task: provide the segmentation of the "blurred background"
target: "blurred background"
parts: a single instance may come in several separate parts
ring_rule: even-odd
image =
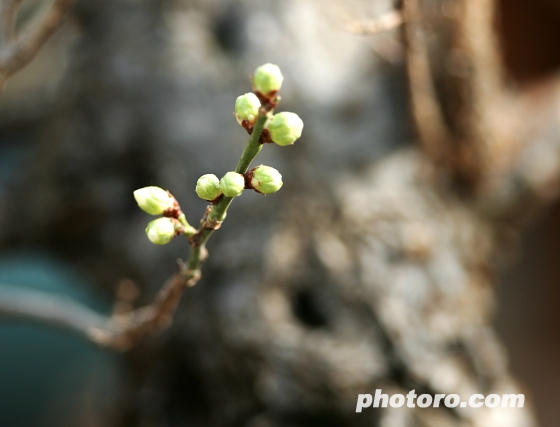
[[[371,21],[402,5],[389,1],[123,0],[79,0],[68,18],[29,66],[11,78],[0,100],[0,296],[25,287],[73,299],[101,313],[111,314],[118,283],[131,278],[140,290],[136,305],[148,304],[165,279],[174,272],[176,258],[187,256],[188,244],[179,238],[163,248],[151,245],[143,233],[149,218],[137,208],[131,191],[150,184],[168,189],[176,196],[193,225],[206,206],[193,192],[197,177],[208,172],[220,176],[234,167],[247,139],[232,114],[235,97],[251,90],[249,77],[258,64],[278,63],[285,77],[279,111],[295,111],[305,122],[303,137],[293,147],[266,146],[257,161],[280,169],[285,181],[281,192],[266,198],[248,191],[231,206],[226,223],[211,241],[202,280],[185,294],[172,327],[123,354],[100,348],[64,330],[0,317],[0,425],[5,426],[432,426],[555,426],[560,416],[560,310],[560,205],[552,200],[528,221],[488,220],[474,206],[411,176],[423,165],[411,109],[402,28],[367,35],[351,32],[352,24]],[[560,64],[560,3],[556,0],[501,0],[495,23],[508,86],[521,93],[554,76]],[[398,392],[414,388],[428,392],[504,391],[503,383],[527,394],[527,415],[456,414],[446,410],[354,412],[357,394],[381,388]],[[23,25],[36,12],[42,1],[26,0],[19,15]],[[407,249],[400,230],[412,227],[420,248]],[[465,255],[458,233],[476,242]],[[434,377],[439,365],[448,370],[440,374],[457,380],[450,383]],[[425,324],[407,315],[417,309],[419,318],[433,319]],[[492,230],[507,228],[507,243]],[[444,12],[448,2],[426,2]],[[491,264],[489,274],[471,265]],[[427,41],[438,38],[437,25]]]

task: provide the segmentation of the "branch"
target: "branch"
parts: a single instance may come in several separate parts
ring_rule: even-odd
[[[184,289],[195,284],[201,276],[189,276],[182,274],[175,274],[166,282],[153,303],[147,306],[125,313],[116,313],[111,316],[105,316],[92,310],[88,307],[71,299],[45,292],[13,286],[0,286],[0,317],[19,320],[35,322],[71,331],[80,335],[98,345],[118,350],[126,350],[136,343],[142,336],[159,331],[170,325],[172,316],[176,308]]]
[[[405,0],[403,5],[404,25],[404,34],[406,45],[406,62],[409,81],[413,116],[424,150],[438,165],[449,157],[449,142],[451,138],[450,132],[445,123],[442,110],[437,100],[428,57],[428,51],[424,29],[422,27],[421,16],[417,0]]]
[[[93,328],[101,327],[105,322],[104,316],[97,313],[86,306],[72,300],[45,292],[13,286],[1,285],[0,290],[0,317],[24,319],[54,326],[72,331],[91,339],[90,334]]]
[[[17,12],[23,0],[3,0],[2,3],[0,21],[0,34],[2,43],[8,43],[13,39],[14,35]]]
[[[391,10],[377,19],[366,21],[351,21],[346,24],[345,27],[350,32],[355,34],[366,35],[376,34],[382,32],[389,31],[398,27],[403,24],[403,17],[401,12],[397,10]]]
[[[496,111],[502,108],[506,91],[501,63],[498,39],[495,26],[496,0],[460,0],[455,3],[453,11],[450,15],[451,49],[447,59],[459,69],[455,72],[442,76],[448,89],[446,96],[459,100],[460,105],[455,109],[448,105],[448,114],[454,133],[458,162],[457,169],[461,176],[475,188],[479,187],[487,177],[495,157],[494,152],[501,149],[506,143],[504,136],[499,132],[500,126],[496,126]]]
[[[96,343],[117,349],[128,349],[143,336],[152,333],[158,332],[168,327],[171,323],[173,315],[184,290],[196,284],[201,276],[200,268],[208,256],[206,244],[213,233],[218,229],[225,218],[228,209],[234,198],[222,195],[216,203],[210,206],[201,220],[201,226],[194,235],[189,238],[191,247],[187,263],[179,262],[179,272],[173,276],[167,281],[155,300],[151,305],[137,309],[126,314],[114,316],[106,327],[95,329],[93,339]],[[235,171],[241,174],[247,173],[250,165],[262,148],[261,137],[266,122],[271,115],[272,110],[276,102],[270,99],[270,103],[266,103],[260,108],[258,117]]]
[[[200,228],[189,239],[191,246],[187,264],[179,260],[179,271],[166,281],[152,304],[124,313],[116,313],[109,317],[104,317],[77,303],[49,295],[47,299],[43,294],[35,291],[25,291],[14,297],[0,295],[0,315],[38,321],[72,330],[79,333],[96,344],[118,350],[127,350],[145,335],[160,332],[171,324],[173,314],[185,289],[195,285],[201,277],[200,269],[208,255],[206,244],[215,230],[219,228],[233,199],[222,195],[216,203],[210,206],[201,221]],[[275,99],[259,108],[259,114],[248,141],[236,168],[237,173],[246,174],[253,160],[262,149],[261,137],[265,123],[270,117],[277,100]],[[41,306],[43,300],[48,302],[45,306]]]
[[[135,309],[127,313],[116,313],[99,325],[89,325],[87,338],[98,345],[118,350],[126,350],[133,346],[139,339],[148,334],[159,332],[171,325],[172,318],[184,290],[188,287],[194,286],[200,278],[200,270],[192,271],[185,270],[184,266],[181,262],[180,271],[167,280],[153,302],[149,305]]]
[[[501,108],[506,94],[494,21],[495,21],[496,0],[460,0],[444,3],[435,11],[432,3],[418,0],[404,0],[403,7],[407,65],[410,87],[413,115],[423,147],[431,158],[450,173],[455,183],[461,184],[461,188],[472,194],[483,185],[498,151],[505,145],[504,137],[495,125],[497,113]],[[440,89],[442,96],[438,96],[435,87]]]
[[[2,35],[2,44],[0,47],[0,65],[2,72],[2,76],[4,81],[13,74],[18,71],[30,62],[35,56],[39,50],[60,25],[68,12],[74,4],[76,0],[55,0],[44,16],[42,16],[37,24],[33,23],[26,28],[12,42],[14,28],[17,15],[17,10],[23,1],[19,0],[5,0],[3,4],[1,22],[0,27]]]

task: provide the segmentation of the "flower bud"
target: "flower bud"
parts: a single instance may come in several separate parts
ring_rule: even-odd
[[[274,193],[280,189],[283,184],[282,179],[282,175],[274,168],[265,165],[261,165],[255,169],[252,175],[251,181],[251,185],[254,189],[260,193],[265,194],[270,194]]]
[[[245,181],[244,176],[240,174],[235,172],[229,172],[224,175],[220,181],[220,188],[224,195],[228,197],[234,197],[239,196],[242,192],[245,186]]]
[[[281,146],[293,144],[301,135],[303,127],[303,122],[297,114],[289,112],[280,112],[282,113],[275,114],[269,122],[267,127],[272,141]]]
[[[267,63],[257,68],[254,73],[253,78],[253,89],[258,92],[264,95],[267,95],[273,92],[280,90],[283,80],[282,74],[278,66],[270,63]]]
[[[198,179],[196,186],[196,192],[199,197],[205,200],[211,201],[217,198],[221,193],[219,180],[216,175],[212,174],[205,174]]]
[[[134,191],[134,197],[138,204],[138,205],[142,210],[151,215],[162,215],[165,211],[174,207],[175,199],[166,191],[161,188],[154,186],[146,187]]]
[[[247,120],[251,123],[254,123],[258,115],[261,104],[258,98],[255,94],[251,93],[247,93],[238,97],[237,98],[235,104],[235,110],[234,114],[239,124],[241,124],[243,120]]]
[[[148,238],[153,244],[162,245],[169,243],[173,239],[175,235],[175,225],[174,221],[170,218],[162,217],[149,222],[145,231]]]

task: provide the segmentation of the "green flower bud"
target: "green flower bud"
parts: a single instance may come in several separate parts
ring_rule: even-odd
[[[301,135],[303,127],[303,122],[297,114],[289,112],[280,112],[282,113],[275,114],[268,124],[267,128],[268,128],[272,141],[281,146],[293,144]]]
[[[263,194],[270,194],[274,193],[280,189],[283,185],[282,176],[276,169],[268,166],[261,165],[254,170],[251,180],[251,186],[257,191]]]
[[[267,63],[257,68],[254,73],[253,78],[253,89],[264,95],[267,95],[273,92],[280,90],[283,80],[282,74],[278,66],[270,63]]]
[[[175,225],[174,221],[170,218],[162,217],[149,222],[145,231],[148,238],[153,244],[162,245],[169,243],[173,239],[175,235]]]
[[[228,197],[234,197],[239,196],[242,192],[245,186],[245,181],[244,176],[240,174],[235,172],[229,172],[224,175],[220,181],[220,188],[224,195]]]
[[[221,193],[219,180],[216,175],[212,174],[205,174],[198,179],[196,186],[196,192],[199,197],[205,200],[211,201],[217,198]]]
[[[134,197],[138,204],[138,205],[142,210],[151,215],[162,215],[165,211],[174,207],[175,200],[169,193],[161,188],[154,186],[146,187],[134,191]]]
[[[251,123],[254,123],[258,115],[261,104],[258,98],[255,94],[251,93],[247,93],[238,97],[237,98],[235,104],[235,110],[234,114],[239,124],[241,124],[243,120],[247,120]]]

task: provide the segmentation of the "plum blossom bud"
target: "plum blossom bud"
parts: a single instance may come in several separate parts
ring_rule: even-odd
[[[284,146],[292,144],[301,136],[303,127],[303,122],[297,114],[289,112],[280,112],[282,113],[275,114],[268,124],[267,127],[272,141],[281,146]]]
[[[149,222],[145,231],[148,238],[153,244],[164,245],[170,242],[174,238],[175,234],[175,225],[174,221],[170,218],[162,217]]]
[[[254,73],[253,78],[253,89],[258,92],[264,95],[268,95],[273,92],[280,90],[283,80],[282,74],[278,66],[270,63],[267,63],[257,68]]]
[[[205,200],[211,201],[217,198],[221,193],[219,180],[216,175],[212,174],[205,174],[198,179],[196,186],[196,192],[199,197]]]
[[[239,124],[246,120],[252,124],[255,122],[258,115],[261,104],[258,98],[255,94],[251,93],[247,93],[238,97],[237,98],[235,104],[235,110],[234,114]]]
[[[265,165],[261,165],[254,170],[252,176],[250,183],[253,188],[260,193],[265,194],[270,194],[274,193],[280,189],[283,185],[282,176],[276,169]]]
[[[245,181],[244,176],[240,174],[235,172],[229,172],[224,175],[220,181],[220,188],[224,195],[228,197],[234,197],[239,196],[242,192],[245,186]]]
[[[142,210],[151,215],[162,215],[165,211],[174,207],[175,199],[166,191],[159,187],[153,186],[145,187],[134,191],[134,197],[138,204],[138,205]]]

